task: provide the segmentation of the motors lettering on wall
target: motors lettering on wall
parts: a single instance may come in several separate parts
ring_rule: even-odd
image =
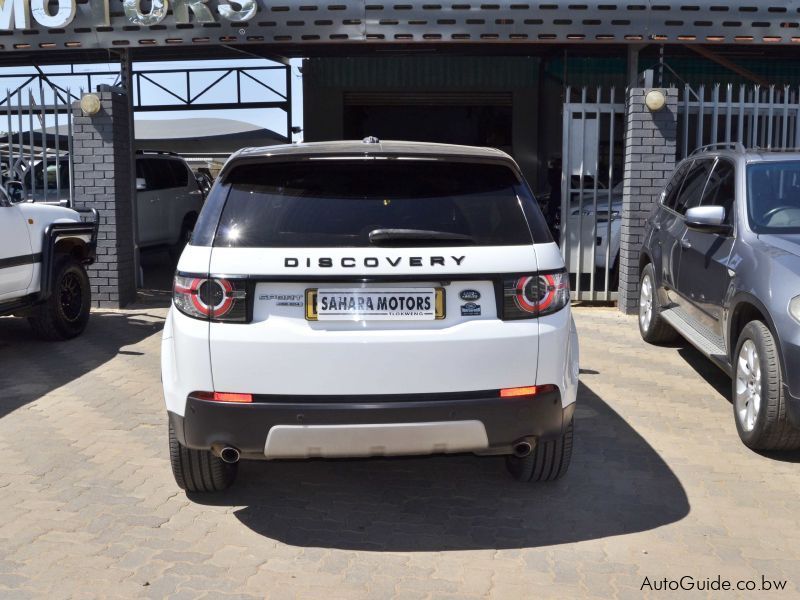
[[[126,20],[134,25],[145,26],[157,25],[164,21],[171,8],[175,24],[202,23],[215,23],[220,18],[233,22],[247,22],[255,16],[258,9],[257,0],[217,0],[213,5],[209,5],[208,0],[150,0],[148,9],[143,11],[143,0],[122,0],[123,8]],[[77,13],[77,0],[0,0],[0,30],[30,29],[36,23],[49,29],[64,28],[72,23]],[[94,26],[110,26],[109,0],[89,0],[89,9]]]

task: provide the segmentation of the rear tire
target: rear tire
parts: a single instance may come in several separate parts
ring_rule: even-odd
[[[227,489],[235,481],[238,469],[238,463],[231,464],[226,463],[208,451],[196,450],[184,447],[177,439],[171,422],[169,428],[169,445],[171,465],[175,481],[180,488],[188,492],[217,492]]]
[[[661,317],[661,307],[658,298],[658,291],[656,284],[655,272],[652,264],[648,263],[642,271],[639,292],[639,306],[638,321],[640,333],[643,340],[651,344],[661,344],[671,342],[677,339],[678,333]]]
[[[732,393],[734,418],[739,436],[744,444],[753,450],[790,450],[800,448],[800,429],[795,428],[787,421],[785,396],[778,350],[771,332],[762,321],[752,321],[744,327],[739,337],[733,359]]]
[[[91,305],[91,290],[88,276],[82,264],[70,256],[56,256],[56,261],[50,295],[28,318],[29,323],[36,335],[42,339],[50,341],[59,341],[74,338],[83,332],[89,320]]]
[[[506,457],[506,467],[514,479],[525,482],[541,482],[558,480],[566,474],[570,464],[573,445],[574,421],[570,420],[565,433],[557,439],[537,443],[531,454],[524,458],[519,458],[512,456]]]

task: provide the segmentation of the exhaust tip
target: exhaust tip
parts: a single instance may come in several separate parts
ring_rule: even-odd
[[[524,458],[530,455],[533,449],[531,443],[527,441],[520,441],[515,443],[513,447],[513,453],[515,457],[520,458]]]
[[[227,446],[221,449],[219,456],[224,463],[233,464],[238,462],[240,458],[240,453],[238,449],[231,447]]]

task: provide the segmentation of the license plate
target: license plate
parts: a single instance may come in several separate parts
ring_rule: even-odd
[[[428,320],[445,319],[444,288],[380,288],[334,289],[314,288],[306,290],[306,319],[314,321],[381,321]]]

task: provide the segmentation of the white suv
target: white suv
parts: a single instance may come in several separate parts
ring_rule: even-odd
[[[515,162],[498,150],[434,144],[386,142],[368,138],[363,142],[336,142],[249,149],[237,153],[225,165],[200,216],[192,239],[179,260],[172,303],[162,342],[162,376],[169,421],[171,461],[177,484],[188,491],[220,491],[234,480],[238,459],[291,459],[463,453],[506,455],[510,473],[519,480],[554,480],[565,474],[571,457],[574,409],[578,382],[578,342],[569,304],[569,287],[561,255]]]
[[[0,316],[12,315],[26,317],[37,336],[49,340],[67,340],[82,333],[90,318],[91,298],[90,282],[85,267],[95,261],[99,219],[96,210],[82,211],[92,215],[92,222],[84,222],[78,211],[63,207],[22,201],[22,186],[17,182],[8,182],[8,188],[0,187]]]
[[[190,236],[204,201],[204,195],[192,171],[184,159],[175,154],[162,152],[143,152],[139,151],[136,158],[137,217],[140,247],[167,245],[182,248]]]
[[[135,160],[136,176],[136,196],[137,218],[140,247],[165,246],[181,249],[190,236],[204,202],[205,194],[197,178],[185,160],[177,154],[157,151],[137,151]],[[62,154],[58,161],[51,157],[45,172],[44,161],[37,162],[34,167],[33,188],[25,190],[26,199],[38,203],[68,204],[70,180],[70,168],[68,156]],[[26,187],[30,179],[26,171],[17,171],[13,176]]]

